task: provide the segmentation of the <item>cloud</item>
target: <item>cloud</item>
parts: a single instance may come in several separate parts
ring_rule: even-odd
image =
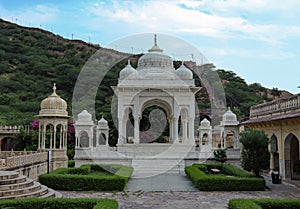
[[[52,6],[42,5],[43,4],[39,4],[31,7],[24,8],[20,8],[13,11],[9,11],[0,6],[0,10],[2,18],[3,18],[10,21],[17,22],[15,23],[31,26],[42,26],[47,23],[56,21],[58,19],[58,15],[59,11],[58,9]]]
[[[247,49],[239,47],[230,47],[232,48],[227,47],[223,47],[221,48],[209,48],[203,49],[209,54],[214,54],[215,56],[224,57],[239,57],[249,59],[256,59],[254,58],[261,60],[283,60],[295,58],[296,56],[294,53],[286,51],[279,49],[274,50],[274,48],[267,48]]]
[[[194,0],[196,1],[190,0],[182,0],[179,2],[190,8],[197,9],[201,7],[204,7],[212,11],[220,13],[225,12],[231,14],[237,12],[246,11],[255,13],[268,12],[266,13],[282,12],[286,12],[290,13],[291,12],[298,11],[300,4],[299,0],[289,0],[283,3],[274,2],[274,0]]]
[[[174,33],[180,33],[195,34],[222,39],[244,39],[261,41],[268,44],[281,44],[287,38],[291,36],[300,36],[300,25],[289,25],[289,23],[258,23],[254,21],[255,17],[248,18],[241,16],[241,11],[251,11],[256,13],[263,12],[269,9],[274,10],[283,10],[291,7],[296,5],[298,1],[292,0],[290,4],[285,4],[282,9],[276,4],[268,0],[229,0],[225,1],[221,0],[186,1],[182,0],[176,1],[156,1],[129,2],[97,3],[87,9],[96,17],[109,21],[123,23],[124,25],[122,29],[133,30],[136,32],[154,31]]]

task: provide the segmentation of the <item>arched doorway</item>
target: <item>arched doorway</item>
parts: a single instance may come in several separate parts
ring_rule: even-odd
[[[275,171],[279,171],[279,157],[278,146],[278,142],[277,138],[275,134],[274,133],[271,137],[270,144],[270,152],[271,156],[270,163],[270,169]]]
[[[224,148],[236,148],[236,136],[235,132],[231,130],[228,130],[224,132],[224,137],[223,135],[224,139]]]
[[[126,127],[124,131],[126,142],[127,143],[133,143],[134,133],[134,119],[133,115],[132,110],[131,108],[126,108],[125,110],[124,121],[126,121],[125,124],[126,122]]]
[[[89,137],[87,132],[86,131],[82,131],[79,135],[80,147],[89,147]]]
[[[8,151],[12,150],[13,146],[13,139],[9,137],[7,137],[3,138],[0,142],[1,146],[1,151]]]
[[[299,141],[297,137],[293,134],[290,134],[286,137],[284,147],[285,167],[285,177],[287,178],[296,179],[300,179],[300,170],[299,151]]]
[[[156,105],[146,105],[142,113],[142,117],[140,121],[140,143],[169,143],[170,141],[169,128],[170,126],[167,117],[169,119],[168,114],[164,108],[160,106]]]
[[[208,134],[206,133],[204,133],[201,138],[202,145],[208,145],[209,141],[208,140]]]
[[[101,145],[106,145],[106,140],[107,140],[105,135],[106,134],[103,133],[99,134],[99,140],[98,144]]]

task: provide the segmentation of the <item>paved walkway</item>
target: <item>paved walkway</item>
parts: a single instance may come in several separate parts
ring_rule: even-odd
[[[116,199],[119,203],[119,208],[122,209],[196,209],[220,209],[227,208],[228,200],[235,198],[300,198],[300,192],[297,188],[283,184],[272,184],[270,178],[266,177],[267,187],[271,189],[267,191],[250,191],[236,192],[201,192],[197,190],[190,184],[186,180],[182,175],[169,174],[150,178],[148,179],[144,179],[144,183],[141,179],[136,179],[130,180],[124,192],[109,193],[103,192],[75,192],[61,191],[63,197],[83,197],[106,198],[111,198]],[[179,187],[174,187],[173,184],[174,180],[179,185],[183,184],[185,186]],[[155,187],[158,191],[149,191]],[[141,185],[145,185],[143,189]],[[166,191],[159,191],[159,190],[168,190]]]
[[[157,192],[162,191],[198,191],[198,190],[193,184],[185,175],[181,174],[162,174],[156,176],[145,178],[132,178],[128,183],[125,189],[125,191],[135,192],[140,191],[148,192],[155,191]]]

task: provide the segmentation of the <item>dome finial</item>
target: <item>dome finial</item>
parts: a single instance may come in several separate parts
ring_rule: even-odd
[[[163,52],[163,50],[158,47],[157,42],[157,34],[154,34],[154,44],[151,49],[148,50],[148,52]]]
[[[53,93],[56,93],[56,83],[54,83],[53,86]]]
[[[50,95],[53,97],[57,97],[58,96],[56,92],[57,87],[56,89],[56,83],[54,83],[53,86],[53,93]]]
[[[130,63],[130,59],[128,59],[128,65],[132,65]]]
[[[154,46],[157,46],[157,34],[154,34]]]

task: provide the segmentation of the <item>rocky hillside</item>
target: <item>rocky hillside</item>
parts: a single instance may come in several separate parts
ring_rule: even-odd
[[[98,45],[89,44],[79,40],[69,40],[45,30],[34,28],[23,27],[0,19],[0,125],[29,124],[33,121],[39,110],[40,101],[50,94],[53,83],[56,83],[58,88],[58,94],[67,101],[69,108],[69,113],[71,113],[71,102],[74,86],[78,75],[83,65],[97,50],[101,50],[105,53],[119,53],[112,50],[103,48]],[[265,88],[258,84],[248,84],[233,72],[222,70],[217,70],[225,88],[227,102],[241,118],[246,117],[250,106],[271,99],[281,94],[281,91],[275,88],[271,90]],[[110,112],[110,104],[113,92],[110,86],[116,85],[119,71],[127,64],[124,59],[110,70],[106,76],[98,89],[96,105],[97,117],[99,118],[101,113],[106,115],[111,123]],[[207,91],[203,88],[197,95],[197,99],[200,109],[206,109],[210,107]],[[136,55],[131,57],[134,65],[137,58],[141,55]],[[196,83],[200,86],[200,81],[198,77]],[[174,62],[175,66],[179,66],[179,62]]]

